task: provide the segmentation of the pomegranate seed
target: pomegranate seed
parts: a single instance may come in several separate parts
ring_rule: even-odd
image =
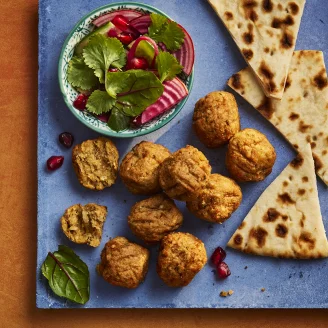
[[[74,139],[73,135],[68,132],[64,132],[59,135],[59,142],[64,146],[67,148],[71,148],[72,145],[74,141]]]
[[[120,40],[124,45],[128,45],[134,40],[134,36],[130,33],[126,33],[124,32],[122,33],[117,37],[119,41]]]
[[[51,156],[47,161],[47,166],[48,170],[52,171],[56,170],[61,167],[64,161],[64,157],[62,156]]]
[[[77,109],[82,111],[85,110],[87,101],[88,100],[88,96],[84,94],[79,94],[73,103],[73,106]]]
[[[120,70],[116,68],[110,68],[109,67],[108,72],[117,72]]]
[[[128,21],[125,17],[121,15],[117,15],[112,19],[112,23],[118,28],[123,31],[125,31],[127,30],[129,26],[129,22]]]
[[[130,69],[147,69],[148,67],[148,63],[146,59],[142,58],[137,58],[135,57],[129,62],[128,67]]]
[[[228,266],[225,262],[222,262],[217,265],[217,273],[219,277],[219,278],[224,279],[231,275],[231,272]]]
[[[109,38],[110,37],[114,38],[118,37],[118,34],[116,29],[114,28],[113,28],[109,30],[107,34]]]
[[[217,248],[216,248],[211,257],[212,262],[216,267],[219,263],[223,262],[226,257],[226,253],[224,249],[220,247],[219,247]]]

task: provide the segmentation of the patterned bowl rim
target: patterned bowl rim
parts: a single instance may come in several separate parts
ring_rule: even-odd
[[[88,13],[80,19],[76,25],[74,26],[65,40],[60,55],[58,67],[58,74],[60,89],[65,101],[66,105],[77,119],[89,128],[101,134],[104,134],[108,136],[120,138],[131,138],[145,135],[153,132],[165,126],[179,114],[188,99],[194,83],[194,67],[188,78],[188,84],[186,84],[189,93],[186,98],[179,102],[175,107],[170,110],[171,115],[162,120],[160,124],[150,126],[138,131],[133,131],[126,133],[116,132],[110,129],[106,130],[101,129],[86,121],[83,117],[78,114],[76,109],[73,107],[68,98],[63,84],[64,76],[62,70],[62,64],[65,50],[69,42],[73,35],[82,23],[88,19],[93,15],[104,10],[114,8],[122,5],[142,8],[162,15],[170,19],[172,19],[162,11],[150,5],[137,2],[114,2],[116,3],[109,4],[99,7]]]

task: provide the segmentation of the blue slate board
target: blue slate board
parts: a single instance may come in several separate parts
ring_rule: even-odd
[[[140,243],[131,233],[127,224],[127,216],[132,205],[141,198],[130,194],[120,180],[111,188],[101,192],[95,192],[84,189],[78,182],[71,165],[71,151],[63,149],[57,141],[59,132],[68,131],[74,134],[77,143],[98,136],[76,120],[65,105],[58,86],[57,65],[62,44],[75,23],[88,12],[112,1],[98,0],[40,0],[39,51],[38,177],[38,232],[37,283],[37,308],[65,308],[82,307],[54,296],[40,272],[40,267],[48,252],[57,250],[57,244],[69,245],[89,266],[91,277],[91,299],[84,307],[91,308],[328,308],[328,260],[304,261],[282,260],[249,256],[229,250],[227,260],[233,274],[226,281],[218,281],[211,266],[207,265],[187,288],[179,289],[167,288],[158,277],[155,269],[157,249],[152,247],[149,272],[145,281],[137,290],[127,290],[109,285],[97,275],[95,268],[100,258],[100,252],[109,238],[121,235]],[[163,144],[174,151],[190,143],[202,150],[210,160],[214,172],[227,174],[224,164],[225,149],[208,150],[196,139],[191,129],[192,112],[195,102],[210,91],[224,89],[226,80],[234,73],[244,67],[245,63],[223,25],[205,0],[148,0],[143,1],[162,10],[185,27],[191,34],[196,47],[195,82],[190,97],[182,111],[171,123],[160,130],[145,137],[126,140],[114,140],[122,158],[131,147],[142,140],[149,140]],[[277,160],[273,172],[264,182],[242,185],[244,198],[241,206],[227,222],[221,225],[213,225],[197,219],[187,212],[183,203],[178,204],[184,214],[185,222],[181,230],[193,233],[205,242],[208,254],[219,245],[224,245],[264,190],[293,158],[295,154],[289,145],[267,121],[238,96],[242,126],[258,129],[267,135],[277,151]],[[69,242],[60,229],[59,219],[66,208],[76,203],[83,203],[94,202],[108,206],[109,214],[105,225],[102,243],[97,249]],[[306,6],[297,43],[297,49],[322,49],[328,59],[328,0],[309,0]],[[48,173],[45,168],[47,157],[62,154],[66,157],[63,167],[56,172]],[[325,227],[328,228],[328,191],[319,179],[318,184]],[[234,289],[234,295],[226,298],[219,297],[220,290]]]

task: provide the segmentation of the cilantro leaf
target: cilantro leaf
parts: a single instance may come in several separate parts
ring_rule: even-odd
[[[105,83],[107,93],[112,97],[115,98],[117,94],[126,88],[132,83],[131,80],[131,74],[128,73],[129,71],[125,72],[119,72],[107,73],[107,75]]]
[[[116,106],[123,111],[126,115],[134,117],[140,114],[150,105],[156,102],[158,98],[163,94],[164,87],[159,79],[152,72],[141,70],[130,70],[125,72],[109,73],[107,75],[107,79],[106,84],[107,92],[118,91],[117,85],[119,85],[118,81],[124,81],[121,89],[116,95],[117,103],[116,101]],[[115,84],[115,88],[111,87]]]
[[[156,66],[159,73],[161,83],[162,82],[166,80],[172,80],[176,75],[181,73],[183,66],[181,66],[175,57],[171,54],[167,52],[160,52],[156,58]]]
[[[149,31],[149,36],[151,37],[154,35],[161,33],[162,29],[165,28],[168,22],[168,19],[164,16],[159,14],[151,13],[150,17],[152,22],[149,28],[148,33]]]
[[[130,124],[131,117],[125,115],[122,111],[115,107],[112,111],[111,114],[111,115],[108,121],[108,126],[113,130],[118,132],[126,129],[129,127],[129,122]]]
[[[117,68],[121,68],[125,65],[126,61],[126,54],[124,48],[122,44],[118,39],[114,38],[109,38],[101,34],[97,34],[93,36],[88,44],[83,50],[83,55],[85,62],[90,68],[94,69],[94,73],[99,79],[101,83],[105,83],[105,76],[108,69],[111,65]]]
[[[175,22],[169,20],[163,16],[156,14],[151,14],[151,20],[152,22],[148,30],[149,36],[150,37],[157,42],[163,42],[166,46],[169,51],[176,51],[180,49],[184,41],[185,35],[183,29]],[[167,21],[165,23],[163,18]]]
[[[115,99],[110,96],[106,91],[95,90],[90,96],[88,99],[86,106],[89,112],[96,114],[100,114],[105,113],[110,111],[115,104]]]
[[[98,114],[104,113],[112,111],[110,118],[107,125],[114,130],[119,131],[127,128],[131,118],[139,115],[149,106],[157,101],[164,91],[164,87],[160,80],[152,72],[141,70],[130,70],[123,72],[114,72],[106,74],[106,91],[97,90],[92,93],[87,102],[87,108],[91,113]]]
[[[84,90],[88,90],[97,85],[98,81],[98,80],[94,73],[93,69],[89,68],[85,63],[83,57],[73,56],[68,65],[67,76],[68,81],[72,86],[83,89]]]

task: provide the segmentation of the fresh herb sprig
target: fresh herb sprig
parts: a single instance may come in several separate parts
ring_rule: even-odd
[[[148,30],[149,37],[157,42],[161,42],[165,44],[165,45],[169,51],[176,51],[180,49],[184,41],[185,35],[183,29],[175,22],[170,20],[163,16],[158,14],[152,13],[150,16],[151,20],[151,24]]]

